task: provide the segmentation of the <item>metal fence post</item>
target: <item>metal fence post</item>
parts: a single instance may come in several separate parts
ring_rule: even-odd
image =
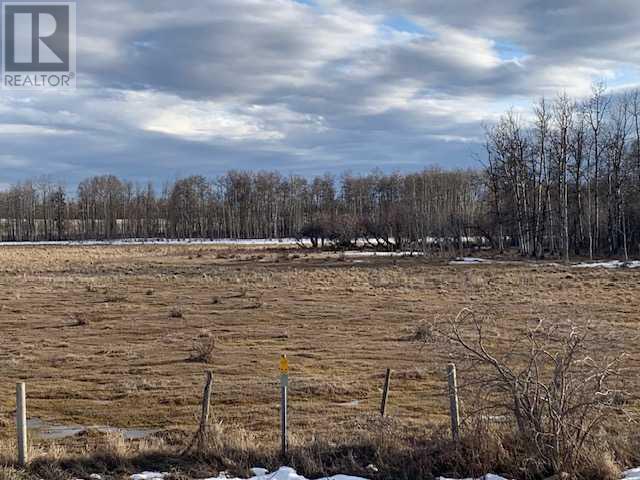
[[[283,458],[287,456],[288,448],[288,435],[287,412],[288,404],[287,406],[288,384],[289,380],[288,376],[289,368],[289,363],[286,355],[281,355],[279,366],[280,368],[280,391],[281,395],[280,404],[281,443],[281,453]]]
[[[25,383],[18,383],[16,389],[16,417],[17,437],[18,459],[19,466],[25,466],[28,461],[27,421],[26,404],[26,387]]]

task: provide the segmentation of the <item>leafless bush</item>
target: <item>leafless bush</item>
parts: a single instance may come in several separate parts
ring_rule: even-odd
[[[178,319],[183,318],[184,315],[183,312],[182,308],[178,306],[174,306],[171,310],[170,313],[170,317],[173,318]]]
[[[461,388],[474,397],[474,410],[466,412],[468,419],[507,417],[536,471],[552,473],[566,473],[572,476],[590,460],[590,453],[606,424],[621,416],[624,393],[621,389],[620,363],[624,355],[611,359],[598,361],[594,359],[587,328],[581,329],[575,325],[548,324],[542,320],[535,326],[527,329],[516,342],[517,347],[504,347],[490,330],[488,320],[465,308],[454,319],[433,325],[441,341],[434,342],[443,345],[458,364],[462,379]]]
[[[208,364],[213,363],[214,357],[214,352],[216,345],[216,338],[209,332],[204,332],[196,338],[193,344],[193,352],[190,361],[204,363]]]
[[[429,342],[433,337],[433,325],[427,322],[421,322],[413,328],[413,331],[411,332],[410,339],[411,340],[423,343]]]

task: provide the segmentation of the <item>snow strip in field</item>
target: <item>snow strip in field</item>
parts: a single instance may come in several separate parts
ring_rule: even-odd
[[[596,262],[587,262],[574,265],[575,268],[604,268],[608,269],[627,268],[640,268],[640,261],[628,261],[612,260],[614,261]]]
[[[291,238],[279,239],[214,239],[165,239],[158,238],[140,239],[134,238],[130,239],[104,240],[53,241],[17,242],[0,242],[0,246],[90,246],[113,245],[117,246],[132,245],[233,245],[246,246],[256,245],[260,246],[279,245],[294,245],[299,242],[295,239]],[[310,245],[306,240],[302,243]]]
[[[307,480],[306,478],[297,474],[295,470],[289,467],[282,467],[275,472],[271,473],[264,469],[258,468],[251,469],[255,476],[248,480]],[[130,480],[162,480],[170,475],[168,473],[150,472],[145,472],[140,474],[132,475]],[[623,480],[640,480],[640,468],[629,470],[624,473]],[[320,480],[366,480],[362,478],[344,475],[338,475],[331,477],[327,477]],[[464,480],[507,480],[506,478],[492,474],[488,474],[477,479],[473,479],[469,478]],[[223,473],[217,477],[213,477],[205,480],[241,480],[243,479],[230,478]],[[439,476],[438,480],[455,480]]]
[[[485,264],[492,263],[492,261],[490,260],[480,258],[468,257],[464,257],[460,258],[457,258],[453,261],[449,262],[450,265],[464,265]]]
[[[347,251],[343,253],[345,257],[399,257],[416,256],[420,256],[425,255],[421,252],[387,252],[365,251]]]

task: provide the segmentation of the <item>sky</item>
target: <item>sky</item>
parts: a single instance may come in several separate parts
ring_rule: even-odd
[[[588,95],[593,82],[603,81],[612,89],[630,87],[640,82],[640,3],[634,0],[531,1],[525,0],[77,0],[78,88],[68,92],[22,92],[0,89],[0,187],[16,181],[44,176],[71,184],[92,175],[113,174],[132,180],[161,182],[193,174],[215,176],[232,169],[271,170],[307,176],[328,172],[415,171],[435,165],[445,168],[476,167],[482,152],[483,128],[510,107],[526,110],[540,96],[552,97],[562,91],[574,96]]]

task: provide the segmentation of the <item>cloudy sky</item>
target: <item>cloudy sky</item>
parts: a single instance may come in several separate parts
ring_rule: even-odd
[[[134,180],[155,182],[195,173],[212,176],[230,169],[270,169],[305,175],[329,172],[364,172],[373,169],[411,171],[434,165],[450,168],[476,165],[475,156],[481,154],[482,126],[511,106],[524,109],[538,96],[552,96],[562,90],[576,96],[587,94],[593,81],[605,80],[610,88],[630,87],[640,80],[640,4],[635,0],[526,1],[520,0],[79,0],[77,4],[78,42],[78,90],[67,93],[0,92],[0,184],[45,175],[71,183],[90,175],[112,173]]]

